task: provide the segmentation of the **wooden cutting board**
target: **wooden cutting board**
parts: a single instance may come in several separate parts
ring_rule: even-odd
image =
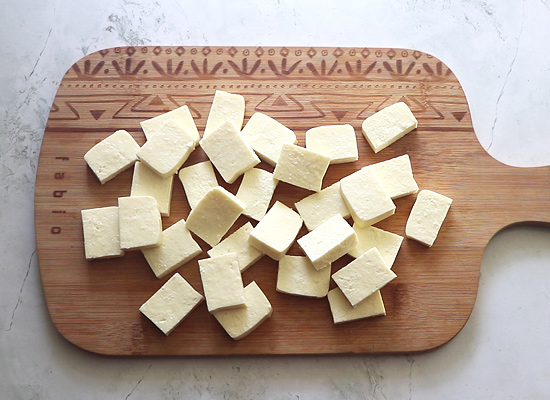
[[[525,222],[549,223],[549,168],[514,168],[498,163],[483,150],[474,133],[467,101],[457,78],[443,62],[423,52],[408,49],[261,47],[152,47],[117,47],[96,52],[76,62],[66,73],[54,100],[42,144],[36,183],[35,214],[39,264],[48,308],[55,326],[66,339],[85,350],[109,355],[224,355],[253,354],[397,353],[430,350],[451,340],[468,320],[477,294],[482,254],[487,243],[498,230],[513,224]],[[322,187],[326,187],[365,165],[409,153],[419,188],[435,190],[455,200],[432,249],[405,238],[393,268],[398,277],[381,291],[388,315],[334,326],[327,300],[291,296],[275,292],[277,262],[265,257],[243,274],[244,284],[256,280],[275,308],[273,316],[244,340],[232,341],[202,304],[167,338],[137,310],[167,279],[157,280],[140,252],[128,252],[123,258],[88,262],[84,257],[80,210],[117,204],[117,197],[129,195],[132,172],[131,168],[102,187],[82,157],[93,145],[116,130],[126,128],[141,145],[145,139],[138,122],[186,104],[190,108],[201,133],[216,89],[243,94],[246,100],[245,122],[255,112],[265,112],[295,131],[302,146],[306,129],[321,125],[350,123],[356,130],[361,159],[357,162],[330,166]],[[397,101],[406,101],[418,119],[418,129],[375,155],[360,132],[363,119]],[[396,200],[397,213],[376,225],[402,236],[415,195]],[[188,215],[189,210],[182,187],[176,176],[171,216],[163,220],[165,228]],[[280,182],[274,197],[289,206],[311,193]],[[201,293],[197,259],[206,257],[207,244],[199,240],[205,253],[177,270]],[[185,165],[207,159],[199,148]],[[347,255],[333,265],[333,272],[352,260]],[[241,180],[225,187],[235,193]],[[241,216],[233,230],[248,221]],[[296,245],[288,253],[301,254]]]

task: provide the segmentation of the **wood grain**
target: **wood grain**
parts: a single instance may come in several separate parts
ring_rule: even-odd
[[[425,53],[409,49],[257,47],[126,47],[103,50],[81,59],[68,70],[59,87],[46,128],[37,171],[35,213],[39,265],[48,308],[55,326],[67,340],[88,351],[113,355],[191,355],[389,353],[415,352],[436,348],[453,338],[467,321],[476,299],[482,254],[487,243],[498,230],[515,223],[549,223],[549,168],[514,168],[496,162],[480,147],[473,130],[467,101],[457,78],[443,62]],[[141,145],[145,140],[138,122],[187,103],[202,133],[215,89],[244,94],[246,101],[245,123],[255,111],[267,113],[295,131],[302,146],[306,129],[319,125],[348,123],[355,127],[361,156],[358,162],[331,166],[324,180],[323,188],[365,165],[409,153],[419,188],[435,190],[455,200],[432,249],[406,238],[393,266],[398,278],[381,290],[388,316],[334,326],[326,299],[306,299],[275,292],[277,264],[266,256],[244,273],[245,284],[255,279],[274,306],[274,315],[247,338],[236,342],[230,339],[202,304],[167,338],[137,310],[167,279],[157,280],[140,252],[128,252],[124,258],[88,262],[84,257],[80,209],[116,205],[117,197],[129,194],[132,173],[129,169],[102,187],[82,158],[85,151],[117,129],[127,129]],[[362,120],[395,101],[406,101],[419,120],[418,129],[376,155],[361,135]],[[376,225],[402,235],[415,195],[396,200],[397,213]],[[163,221],[165,227],[188,215],[189,209],[181,184],[175,179],[171,216]],[[274,197],[289,206],[312,192],[280,183]],[[196,289],[202,292],[196,259],[206,257],[207,244],[199,241],[205,252],[178,270]],[[199,148],[185,165],[207,158]],[[352,259],[345,256],[333,265],[334,272]],[[240,182],[224,186],[235,194]],[[241,216],[233,230],[248,221]],[[289,254],[301,254],[296,245]]]

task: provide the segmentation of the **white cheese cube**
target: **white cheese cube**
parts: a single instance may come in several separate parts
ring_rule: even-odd
[[[353,307],[355,306],[375,292],[383,287],[397,276],[387,266],[377,248],[372,248],[332,275],[333,279],[349,301]]]
[[[126,250],[135,249],[141,249],[160,245],[162,241],[162,224],[160,212],[155,198],[148,196],[132,196],[118,198],[119,214],[119,223],[121,248]]]
[[[166,335],[168,335],[204,300],[203,296],[192,287],[180,274],[176,273],[154,294],[138,309]]]
[[[139,161],[135,163],[130,195],[131,196],[151,196],[155,198],[157,202],[161,216],[168,217],[170,214],[173,183],[173,175],[163,178],[145,164]]]
[[[359,303],[355,306],[352,306],[339,288],[335,288],[328,292],[329,303],[334,323],[337,324],[353,321],[370,317],[381,316],[386,315],[386,312],[380,291],[377,291]]]
[[[380,182],[371,169],[364,168],[341,179],[340,184],[341,192],[355,223],[361,227],[374,224],[389,216],[393,215],[395,211],[395,206],[392,200],[383,188]]]
[[[283,144],[297,144],[297,138],[294,132],[268,115],[262,113],[256,112],[252,116],[241,131],[241,133],[245,139],[259,156],[263,160],[273,166],[275,166],[279,158]]]
[[[118,130],[92,147],[84,156],[85,161],[92,170],[99,180],[102,185],[134,164],[137,160],[137,153],[140,149],[139,145],[127,131],[123,130]]]
[[[329,265],[344,255],[357,244],[357,238],[354,230],[341,215],[337,214],[329,219],[307,234],[300,238],[297,242],[317,270],[331,266]]]
[[[207,305],[208,311],[212,313],[220,310],[242,306],[245,302],[243,284],[238,261],[236,253],[228,253],[216,257],[199,260],[199,268],[203,287]]]
[[[208,116],[203,137],[206,137],[224,123],[228,121],[232,123],[239,131],[242,128],[245,110],[245,100],[243,96],[238,94],[234,94],[219,90],[216,90],[212,104]]]
[[[238,260],[241,273],[243,272],[260,259],[264,255],[261,251],[250,245],[249,241],[249,237],[253,227],[251,223],[247,222],[245,224],[207,252],[210,257],[214,257],[229,253],[236,253]]]
[[[303,220],[308,230],[312,230],[331,217],[338,214],[345,218],[350,217],[350,212],[341,194],[340,187],[340,181],[318,192],[314,193],[295,203],[296,208]]]
[[[358,240],[357,245],[348,252],[349,255],[355,258],[359,257],[367,251],[375,247],[379,251],[387,266],[391,269],[402,243],[404,238],[401,236],[378,228],[373,226],[359,227],[354,224],[353,229],[355,230]]]
[[[358,153],[357,140],[354,128],[348,124],[343,125],[332,125],[315,127],[308,130],[305,135],[306,143],[306,148],[329,156],[331,159],[330,163],[333,164],[352,162],[358,160]]]
[[[84,238],[85,258],[88,260],[124,256],[124,251],[120,247],[118,207],[114,206],[82,210],[81,211]]]
[[[180,125],[174,120],[170,118],[160,129],[156,134],[147,141],[137,153],[138,158],[163,177],[168,177],[176,173],[187,159],[195,147],[194,138]]]
[[[202,249],[200,247],[192,237],[189,231],[186,227],[186,223],[184,219],[181,220],[170,226],[162,232],[162,244],[156,247],[141,250],[149,265],[157,278],[162,278],[171,273],[201,253]]]
[[[228,121],[219,126],[200,141],[200,145],[222,177],[228,183],[233,183],[241,174],[257,165],[260,161],[250,146],[245,140],[232,122]]]
[[[244,288],[245,306],[216,312],[213,315],[231,338],[235,340],[239,340],[245,337],[253,331],[272,315],[273,309],[269,301],[257,284],[253,281]]]
[[[401,102],[391,105],[366,118],[362,124],[362,130],[363,134],[375,153],[377,153],[396,141],[417,127],[417,121],[410,109],[405,103]]]
[[[372,169],[382,185],[387,194],[393,199],[394,199],[415,193],[418,191],[418,186],[413,176],[412,167],[408,153],[385,161],[364,167]]]
[[[276,290],[280,292],[295,295],[321,298],[327,295],[330,284],[331,268],[316,269],[307,257],[299,256],[292,256],[286,255],[278,262],[278,270]]]
[[[323,178],[327,170],[330,163],[330,157],[320,153],[292,144],[283,144],[280,156],[274,171],[274,178],[296,186],[317,192],[321,190]]]
[[[199,237],[211,246],[215,246],[227,232],[245,209],[245,205],[232,194],[222,187],[218,186],[208,191],[204,197],[199,202],[191,211],[188,217],[186,225],[188,229]]]
[[[429,190],[423,190],[419,192],[408,219],[406,226],[405,235],[409,238],[416,240],[425,245],[431,247],[435,240],[445,219],[453,200],[445,196]]]
[[[159,131],[162,126],[170,119],[174,120],[180,125],[193,137],[196,146],[200,140],[200,136],[193,118],[187,105],[185,105],[170,111],[140,122],[140,124],[147,140],[148,140]]]
[[[265,170],[257,168],[252,168],[244,173],[243,178],[236,195],[246,206],[243,214],[258,221],[262,219],[266,213],[277,185],[278,181],[273,178],[273,174]]]
[[[181,169],[178,174],[178,176],[182,184],[190,207],[195,208],[198,203],[210,189],[211,189],[219,185],[215,175],[214,170],[210,161],[204,161]]]
[[[250,234],[249,240],[250,244],[273,259],[280,260],[285,254],[291,246],[296,238],[302,225],[302,219],[297,213],[282,203],[277,201],[255,227]]]

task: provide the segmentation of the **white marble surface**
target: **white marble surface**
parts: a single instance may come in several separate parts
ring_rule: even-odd
[[[33,220],[34,182],[41,140],[50,107],[63,74],[80,57],[103,48],[122,45],[266,45],[404,47],[431,53],[445,62],[461,81],[471,108],[474,127],[481,143],[493,157],[508,164],[527,167],[550,165],[550,135],[548,131],[550,76],[548,41],[550,34],[550,0],[498,1],[329,1],[183,1],[101,0],[80,2],[23,0],[0,0],[0,225],[3,233],[0,242],[0,397],[4,399],[143,399],[147,398],[232,399],[383,399],[546,398],[550,390],[550,245],[550,229],[524,226],[505,230],[494,237],[484,254],[478,299],[469,322],[454,340],[437,350],[423,354],[392,356],[335,356],[207,358],[111,358],[94,355],[72,346],[56,332],[47,312],[36,258]]]

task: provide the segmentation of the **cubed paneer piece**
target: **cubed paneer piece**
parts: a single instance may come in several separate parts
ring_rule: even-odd
[[[239,266],[241,273],[247,269],[260,259],[264,254],[249,243],[249,237],[253,227],[250,222],[246,222],[246,223],[207,252],[210,257],[214,257],[229,253],[236,253],[239,262]]]
[[[349,301],[353,307],[355,306],[375,292],[383,287],[392,280],[398,276],[388,267],[377,249],[373,248],[354,260],[332,275],[333,279]]]
[[[277,185],[278,181],[273,178],[273,174],[265,170],[257,168],[252,168],[244,173],[243,178],[236,195],[246,206],[243,214],[258,221],[264,217],[267,211]]]
[[[232,339],[239,340],[245,337],[261,325],[266,320],[272,316],[273,309],[269,301],[257,284],[254,281],[245,287],[244,291],[245,303],[244,307],[230,309],[218,311],[213,314],[216,319]]]
[[[233,183],[241,174],[257,165],[260,161],[250,146],[245,140],[232,122],[228,121],[219,126],[200,141],[200,145],[222,177],[228,183]]]
[[[218,244],[222,238],[228,231],[241,214],[245,208],[244,204],[232,194],[222,187],[218,186],[209,190],[190,213],[187,220],[187,228],[211,246]]]
[[[280,292],[294,295],[321,298],[327,295],[330,286],[331,268],[316,269],[308,258],[303,256],[294,256],[286,255],[278,262],[278,270],[276,290]]]
[[[203,259],[198,261],[201,278],[206,300],[208,311],[212,313],[220,310],[243,306],[245,302],[244,293],[244,289],[237,256],[237,253],[227,253],[222,255],[210,258]]]
[[[192,287],[180,274],[176,273],[138,309],[166,335],[168,335],[204,300],[203,296]]]
[[[155,198],[150,196],[118,197],[120,240],[121,248],[127,250],[132,250],[141,249],[158,246],[162,243],[162,224],[160,212]]]
[[[330,163],[335,164],[351,162],[358,160],[358,153],[357,140],[354,128],[348,124],[342,125],[331,125],[315,127],[306,131],[306,148],[329,156],[331,160]]]
[[[404,238],[401,236],[381,229],[373,226],[359,227],[354,224],[353,229],[355,230],[358,240],[357,245],[352,248],[348,253],[352,257],[357,258],[367,251],[375,247],[379,251],[387,266],[391,269],[402,243]]]
[[[357,237],[355,231],[341,215],[337,214],[324,222],[312,231],[300,238],[297,242],[316,269],[322,269],[330,266],[336,260],[344,255],[357,244]]]
[[[302,225],[302,219],[297,213],[282,203],[277,201],[271,208],[260,222],[255,227],[250,234],[249,240],[250,244],[273,259],[280,260],[292,245],[297,236]]]
[[[173,184],[173,175],[164,178],[158,174],[142,162],[139,161],[135,163],[130,195],[131,196],[151,196],[155,198],[157,202],[161,216],[167,217],[170,215]]]
[[[183,186],[190,208],[195,208],[198,203],[210,189],[218,186],[218,182],[214,172],[211,161],[203,161],[180,169],[178,176]]]
[[[230,93],[220,90],[216,90],[214,97],[208,116],[203,137],[206,137],[224,123],[229,121],[235,126],[237,130],[241,130],[244,121],[245,105],[245,100],[242,95]]]
[[[306,189],[317,192],[321,190],[323,179],[330,163],[330,157],[320,153],[292,144],[283,144],[280,156],[274,171],[274,178],[281,181]]]
[[[410,213],[406,226],[405,235],[409,238],[416,240],[425,245],[431,247],[435,241],[452,203],[452,199],[430,190],[423,190],[418,193],[417,198]]]
[[[167,228],[162,233],[162,244],[156,247],[141,250],[149,265],[158,279],[162,278],[171,273],[201,253],[202,249],[200,247],[192,237],[189,231],[186,227],[186,223],[184,219],[181,220]]]
[[[404,102],[398,102],[387,107],[366,118],[362,124],[362,130],[363,134],[375,153],[377,153],[385,148],[416,128],[417,128],[417,121],[410,109]]]
[[[170,119],[174,120],[186,130],[193,138],[196,146],[200,140],[200,136],[190,111],[187,105],[184,105],[168,112],[161,114],[149,119],[140,122],[140,124],[147,140],[149,140],[154,134],[158,132],[163,125]]]
[[[125,251],[120,248],[119,223],[119,213],[117,205],[98,208],[81,210],[83,228],[85,257],[89,260],[124,256]]]
[[[297,144],[297,137],[293,131],[271,117],[263,113],[255,112],[241,131],[241,133],[245,139],[259,156],[262,160],[273,166],[277,164],[283,144]]]
[[[303,220],[308,230],[312,230],[331,217],[338,214],[345,218],[350,217],[350,212],[342,196],[340,189],[340,181],[318,192],[312,194],[295,203],[296,208]]]
[[[97,177],[102,185],[133,165],[137,160],[137,154],[141,147],[128,132],[124,130],[118,130],[93,146],[84,156],[85,161]]]
[[[355,306],[352,306],[339,288],[335,288],[328,292],[329,303],[334,323],[338,324],[376,316],[382,316],[386,315],[385,307],[379,290],[375,292]]]
[[[356,224],[361,227],[371,225],[381,220],[394,214],[396,207],[392,200],[386,192],[372,170],[364,168],[341,179],[340,184],[341,193]]]
[[[174,120],[170,118],[166,122],[141,148],[137,154],[139,160],[145,163],[152,169],[161,176],[166,178],[176,173],[186,160],[195,148],[195,144],[193,136]]]
[[[415,193],[418,191],[418,186],[413,176],[411,162],[408,153],[385,161],[370,165],[366,167],[372,169],[382,185],[387,194],[393,199],[394,199]]]

